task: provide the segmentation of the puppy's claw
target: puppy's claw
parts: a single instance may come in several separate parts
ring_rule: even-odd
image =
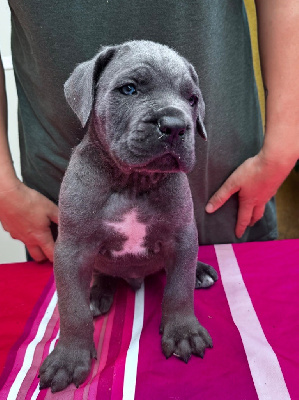
[[[96,361],[97,359],[97,352],[95,348],[94,348],[91,353],[91,358],[95,359]]]
[[[182,356],[179,358],[187,364],[189,361],[191,357],[191,354],[183,356]]]
[[[173,354],[175,350],[175,345],[173,340],[171,339],[166,338],[162,338],[162,349],[164,354],[166,358],[166,359],[170,358]]]
[[[191,354],[189,357],[182,358],[185,363],[187,364],[188,363],[190,358],[191,358]]]
[[[189,342],[189,340],[183,339],[177,345],[177,352],[179,356],[179,358],[183,360],[185,363],[189,363],[188,362],[191,357],[191,348]]]

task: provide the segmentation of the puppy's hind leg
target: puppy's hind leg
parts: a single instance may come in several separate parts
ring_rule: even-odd
[[[211,266],[207,264],[206,264],[199,261],[197,263],[196,272],[196,276],[195,289],[203,288],[207,288],[213,285],[218,279],[218,275],[215,269]]]
[[[94,318],[108,312],[112,306],[114,294],[116,290],[118,282],[118,278],[115,278],[110,276],[104,275],[97,273],[95,273],[93,277],[93,284],[91,288],[90,295],[90,309]]]

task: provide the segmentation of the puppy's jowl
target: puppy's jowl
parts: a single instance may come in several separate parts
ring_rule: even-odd
[[[166,269],[167,281],[163,298],[161,327],[163,352],[167,358],[174,354],[187,362],[192,354],[203,357],[206,347],[212,347],[212,341],[206,329],[200,325],[194,314],[194,288],[211,286],[218,276],[212,267],[197,262],[198,241],[193,212],[193,204],[187,177],[195,162],[194,141],[197,134],[206,137],[203,121],[204,105],[195,70],[189,62],[167,47],[149,41],[133,41],[117,46],[103,48],[94,58],[78,66],[65,84],[66,99],[88,132],[73,153],[61,187],[59,204],[60,212],[59,234],[55,248],[54,266],[60,317],[60,336],[58,344],[40,367],[40,388],[51,387],[52,391],[60,391],[73,382],[78,387],[89,374],[92,359],[96,354],[93,338],[93,317],[109,311],[118,280],[122,278],[135,288],[139,287],[145,277],[162,269]]]

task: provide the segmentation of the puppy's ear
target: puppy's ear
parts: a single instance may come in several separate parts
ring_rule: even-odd
[[[95,97],[95,87],[101,73],[115,54],[119,46],[112,46],[110,47],[105,47],[92,59],[78,65],[64,85],[64,93],[68,103],[80,120],[82,127],[85,127],[92,109]]]
[[[198,110],[198,115],[196,121],[196,129],[198,134],[206,141],[207,141],[207,134],[204,123],[203,122],[205,114],[205,105],[202,96],[200,96]]]
[[[203,122],[205,114],[205,106],[201,92],[200,91],[199,101],[198,112],[198,116],[196,120],[196,130],[199,135],[202,136],[205,141],[207,141],[207,135],[205,127]],[[185,61],[188,67],[190,75],[196,85],[199,86],[199,79],[195,69],[191,63],[189,63],[185,58]]]
[[[207,133],[203,122],[201,118],[201,116],[198,116],[196,122],[196,126],[197,132],[206,142],[207,140]]]

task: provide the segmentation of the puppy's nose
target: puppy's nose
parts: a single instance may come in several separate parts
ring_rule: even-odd
[[[173,116],[164,116],[159,119],[158,124],[159,129],[163,134],[168,136],[172,138],[177,137],[178,135],[182,136],[185,134],[187,127],[185,122],[183,119]]]

